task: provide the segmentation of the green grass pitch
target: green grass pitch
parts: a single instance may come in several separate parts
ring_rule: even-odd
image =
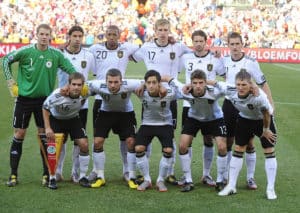
[[[278,132],[278,142],[276,148],[276,152],[278,163],[278,169],[276,185],[277,200],[269,201],[265,198],[266,177],[264,169],[264,158],[260,144],[256,139],[257,161],[255,177],[258,185],[257,191],[250,191],[246,189],[246,177],[245,162],[239,178],[237,195],[225,197],[218,197],[214,189],[203,186],[199,182],[202,172],[202,140],[198,138],[194,140],[192,168],[195,190],[189,193],[181,193],[177,186],[168,186],[169,191],[165,193],[160,193],[154,189],[143,192],[134,191],[129,189],[121,177],[122,171],[118,138],[112,134],[105,143],[106,159],[106,168],[105,173],[107,185],[99,189],[86,189],[66,181],[58,184],[59,189],[55,191],[50,190],[41,186],[41,177],[42,171],[38,145],[36,138],[36,129],[32,118],[24,143],[23,153],[19,169],[19,186],[10,189],[5,184],[9,175],[9,150],[13,133],[12,124],[12,116],[14,100],[10,96],[2,73],[0,77],[0,89],[1,93],[0,110],[0,141],[1,145],[0,152],[0,212],[108,212],[112,213],[119,212],[151,212],[155,213],[198,212],[299,212],[300,200],[298,193],[300,189],[299,181],[300,177],[300,145],[299,140],[300,124],[300,66],[289,64],[260,64],[264,72],[271,88],[276,107],[275,116]],[[150,168],[152,179],[154,184],[157,176],[159,161],[161,156],[160,145],[157,140],[154,140]],[[145,72],[144,64],[136,64],[130,63],[127,73],[128,78],[142,78]],[[64,171],[64,177],[68,180],[70,176],[71,166],[71,151],[72,144],[69,140]],[[92,143],[92,114],[90,109],[88,127],[90,147]],[[137,115],[137,119],[140,120],[140,103],[134,96],[133,100]],[[180,163],[177,157],[176,168],[176,176],[181,177]],[[213,177],[216,177],[216,166],[214,161],[212,172]],[[178,142],[180,129],[179,127],[176,132],[176,138]],[[91,97],[90,107],[94,101]],[[179,107],[179,115],[181,115],[181,107]],[[179,79],[183,79],[182,73]]]

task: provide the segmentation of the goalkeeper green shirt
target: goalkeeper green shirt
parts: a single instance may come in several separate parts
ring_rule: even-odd
[[[3,67],[4,73],[6,80],[12,79],[12,73],[11,64],[15,62],[19,62],[18,69],[17,82],[19,90],[18,89],[19,96],[29,97],[32,98],[45,97],[49,95],[54,89],[56,81],[58,68],[60,68],[67,73],[71,73],[76,71],[74,67],[69,60],[63,55],[61,51],[55,48],[48,46],[47,50],[42,51],[38,49],[35,44],[31,44],[23,47],[6,55],[3,59]]]

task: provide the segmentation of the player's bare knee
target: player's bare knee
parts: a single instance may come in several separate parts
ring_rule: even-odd
[[[234,149],[234,151],[240,152],[244,153],[246,150],[246,146],[242,146],[236,145]]]
[[[173,152],[173,148],[169,147],[165,147],[164,149],[163,147],[163,152],[164,156],[166,154],[171,154],[171,156]]]
[[[249,144],[248,145],[246,148],[246,152],[249,153],[254,153],[255,151],[255,147]]]
[[[128,149],[129,150],[134,150],[135,141],[134,138],[130,137],[131,138],[127,138],[126,141]]]
[[[146,148],[146,147],[142,145],[138,145],[136,146],[135,147],[135,151],[136,153],[140,153],[145,152]]]
[[[212,147],[213,145],[213,137],[210,135],[207,135],[203,136],[204,145],[208,147]]]
[[[15,129],[14,133],[14,137],[20,139],[24,139],[26,134],[26,129],[22,129],[18,128],[16,129]]]
[[[188,151],[188,146],[185,144],[180,143],[179,146],[179,153],[182,154],[189,152]]]
[[[172,156],[172,152],[167,152],[163,151],[163,156],[166,158],[171,158]],[[164,148],[164,150],[165,150],[165,149]]]
[[[222,155],[223,156],[227,154],[227,148],[226,144],[220,143],[218,145],[218,153]]]

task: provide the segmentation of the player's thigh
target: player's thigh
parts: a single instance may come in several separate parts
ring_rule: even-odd
[[[182,130],[184,128],[185,120],[187,119],[188,115],[188,109],[189,111],[190,107],[183,107],[182,112]]]
[[[157,126],[156,129],[156,135],[158,138],[161,144],[162,148],[174,148],[173,140],[174,134],[173,126],[167,125],[165,126]]]
[[[94,137],[96,137],[107,138],[111,129],[117,121],[116,118],[117,118],[115,114],[111,112],[99,111],[94,128]]]
[[[135,137],[136,124],[135,115],[135,114],[131,112],[122,112],[124,113],[120,113],[119,119],[117,121],[117,125],[113,125],[115,126],[114,131],[115,132],[119,135],[120,139],[125,139],[129,137]]]
[[[181,132],[181,134],[192,135],[190,136],[196,137],[196,136],[198,132],[201,127],[201,123],[198,120],[188,117],[185,120],[185,122],[183,126],[183,128]]]
[[[81,120],[83,127],[86,129],[87,120],[88,116],[88,109],[81,109],[79,112],[79,116]]]
[[[170,102],[170,109],[172,114],[173,124],[173,128],[176,129],[177,125],[177,102],[178,101],[174,100]]]
[[[98,116],[98,112],[99,113],[102,102],[103,101],[99,99],[95,99],[93,106],[93,121],[94,127]]]
[[[153,131],[153,126],[151,126],[141,125],[138,131],[137,132],[135,140],[135,146],[142,146],[140,145],[147,147],[151,142],[154,136]]]
[[[67,121],[66,123],[68,123],[68,131],[72,140],[80,139],[81,138],[87,138],[87,134],[85,129],[83,125],[80,117],[78,116],[74,118]]]
[[[235,131],[235,144],[240,146],[244,146],[248,144],[251,138],[252,139],[254,137],[255,127],[256,124],[251,120],[243,118],[239,116],[238,115],[237,121],[237,125]]]
[[[255,134],[261,138],[260,139],[261,144],[264,149],[269,148],[275,147],[275,146],[277,142],[277,140],[270,142],[264,137],[260,137],[261,136],[262,134],[263,126],[263,122],[260,129],[257,125],[257,134]],[[274,134],[277,134],[277,131],[275,121],[273,116],[271,116],[270,129]]]
[[[223,118],[222,118],[211,121],[205,122],[204,121],[201,130],[202,134],[206,136],[207,135],[211,135],[215,137],[219,136],[221,137],[225,137],[227,136],[227,132],[225,122]]]
[[[237,110],[229,100],[225,99],[223,104],[222,109],[224,115],[224,119],[227,130],[227,136],[229,137],[233,137],[235,132],[236,122],[239,111]]]

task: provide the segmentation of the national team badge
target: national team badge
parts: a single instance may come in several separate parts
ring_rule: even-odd
[[[87,61],[83,60],[85,61],[81,61],[81,66],[82,68],[86,68],[87,64]]]
[[[213,64],[207,64],[207,69],[208,71],[212,71],[213,69]]]
[[[127,93],[121,93],[121,97],[122,99],[126,99],[127,97]]]
[[[162,101],[161,103],[161,107],[164,108],[166,107],[166,101]]]
[[[176,55],[175,56],[175,52],[170,52],[170,59],[173,60],[174,60]]]
[[[240,71],[246,72],[247,70],[245,68],[241,68]]]
[[[251,110],[255,109],[253,108],[255,107],[251,104],[248,104],[247,107]]]
[[[46,67],[49,68],[53,67],[52,66],[52,62],[51,61],[47,61],[46,63]]]
[[[110,95],[104,93],[100,93],[100,97],[101,96],[103,100],[108,101],[110,100]]]
[[[213,104],[214,102],[214,100],[208,99],[208,104]]]
[[[117,52],[117,54],[118,58],[122,58],[124,54],[124,52],[120,50]]]

